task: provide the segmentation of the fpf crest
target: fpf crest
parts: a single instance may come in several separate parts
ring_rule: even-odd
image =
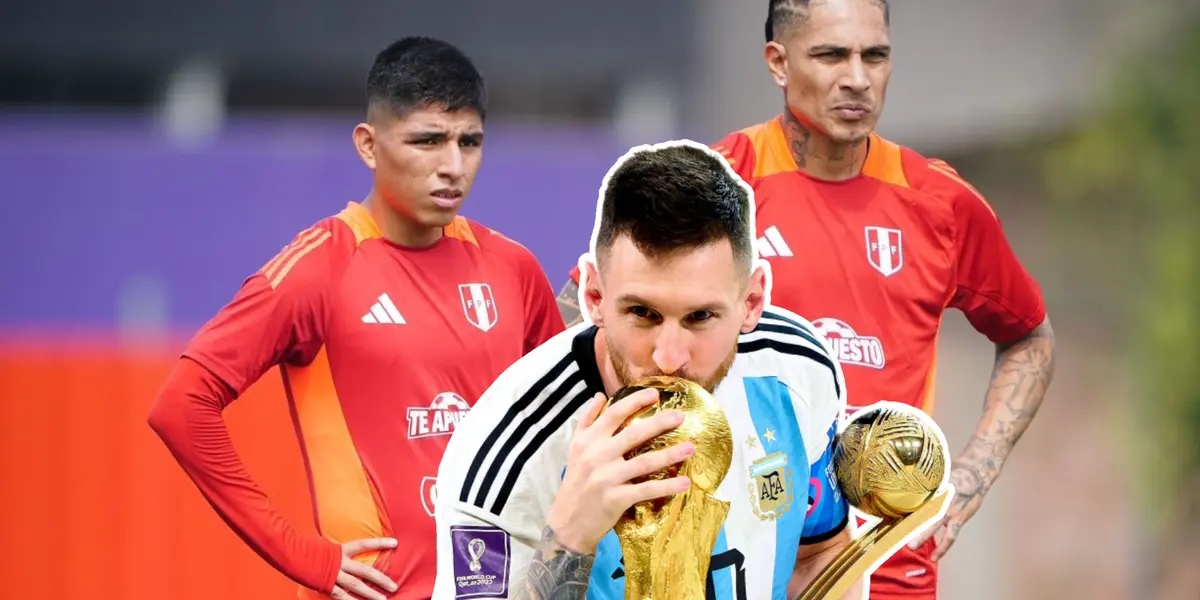
[[[460,298],[465,316],[469,323],[482,331],[486,332],[495,326],[498,320],[498,310],[489,283],[470,283],[459,285]]]
[[[885,276],[889,277],[900,271],[903,266],[902,232],[898,229],[870,226],[865,228],[866,245],[868,258],[870,265]]]

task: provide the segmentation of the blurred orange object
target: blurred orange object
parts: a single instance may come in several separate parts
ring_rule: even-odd
[[[296,598],[297,586],[276,572],[241,542],[211,509],[146,423],[147,411],[183,345],[131,346],[102,341],[44,344],[22,340],[18,343],[0,342],[0,532],[0,576],[9,588],[52,600],[223,599]],[[301,530],[315,532],[300,454],[279,377],[270,373],[226,410],[226,420],[246,466],[281,512]]]

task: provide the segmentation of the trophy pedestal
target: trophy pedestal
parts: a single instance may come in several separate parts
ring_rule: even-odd
[[[954,494],[954,487],[947,484],[917,510],[905,517],[884,519],[868,530],[859,533],[850,546],[840,553],[804,591],[797,600],[820,600],[841,598],[852,585],[890,556],[905,539],[926,524],[939,519],[944,515]]]

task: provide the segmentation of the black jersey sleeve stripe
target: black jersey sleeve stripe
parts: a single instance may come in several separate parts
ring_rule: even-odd
[[[500,421],[492,430],[476,452],[467,473],[460,491],[459,501],[468,504],[471,490],[475,487],[475,480],[490,450],[494,448],[500,437],[507,432],[518,415],[528,407],[536,398],[540,394],[574,362],[572,355],[567,354],[538,380],[511,406]]]
[[[795,333],[812,343],[821,348],[825,348],[825,345],[819,341],[811,328],[791,318],[772,311],[764,311],[762,317],[770,320],[789,324],[795,328],[788,333]],[[760,318],[760,324],[762,323]]]
[[[828,356],[825,346],[816,340],[794,327],[787,325],[774,324],[760,321],[751,333],[758,332],[766,332],[779,334],[787,336],[792,336],[793,341],[797,337],[812,343],[815,347],[812,349]]]
[[[549,423],[534,435],[527,446],[519,453],[511,466],[491,508],[493,514],[499,515],[503,509],[528,461],[538,451],[548,438],[563,427],[570,418],[592,398],[593,392],[586,387],[582,392],[573,397],[554,417]],[[484,498],[482,494],[479,498],[481,503]],[[497,460],[496,465],[500,464],[502,460]]]
[[[808,347],[795,344],[790,344],[773,338],[763,338],[754,340],[738,343],[738,353],[747,354],[768,349],[792,355],[806,357],[825,366],[830,370],[837,397],[841,397],[841,385],[838,378],[836,367],[830,358],[823,353]]]
[[[810,327],[792,318],[774,310],[764,310],[762,317],[785,322],[790,324],[803,331],[811,335],[815,335],[815,334]]]
[[[472,503],[478,507],[483,508],[490,491],[507,459],[519,443],[528,438],[537,424],[556,407],[561,405],[563,399],[584,377],[576,370],[539,403],[535,409],[522,419],[519,425],[510,429],[510,433],[502,445],[493,452],[491,462]],[[520,466],[514,463],[505,481],[506,487],[520,472]],[[544,431],[552,432],[556,427],[552,425],[542,429]],[[494,514],[500,514],[497,509]],[[524,461],[517,460],[523,465]]]

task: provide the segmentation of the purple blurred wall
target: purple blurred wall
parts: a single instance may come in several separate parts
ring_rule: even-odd
[[[0,328],[112,327],[132,286],[156,290],[167,324],[185,330],[198,326],[229,300],[239,284],[301,229],[363,197],[369,188],[369,173],[356,156],[351,143],[352,119],[236,118],[218,139],[191,149],[172,142],[148,117],[0,114],[0,274],[4,282],[0,296]],[[606,129],[488,124],[483,166],[463,213],[521,242],[537,255],[555,288],[588,245],[599,185],[610,164],[624,152]]]

